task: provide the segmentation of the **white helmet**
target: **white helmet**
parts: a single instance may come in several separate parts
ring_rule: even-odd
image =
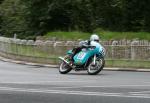
[[[92,34],[90,38],[90,41],[95,41],[99,42],[99,36],[96,34]]]

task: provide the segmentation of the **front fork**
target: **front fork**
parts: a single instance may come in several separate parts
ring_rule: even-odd
[[[97,64],[96,63],[96,55],[94,55],[93,65]]]

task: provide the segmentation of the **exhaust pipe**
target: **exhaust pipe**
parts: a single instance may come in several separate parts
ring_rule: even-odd
[[[65,63],[69,65],[69,62],[64,59],[63,57],[59,57],[59,59],[60,59],[65,62]]]
[[[63,57],[59,57],[59,59],[60,59],[70,66],[71,68],[76,69],[71,65],[70,65],[68,61],[66,61]]]

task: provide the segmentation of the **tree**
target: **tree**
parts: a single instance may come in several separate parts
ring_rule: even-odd
[[[66,30],[64,31],[72,30],[91,31],[91,19],[90,21],[91,16],[89,12],[90,3],[85,0],[51,0],[47,0],[43,2],[43,0],[28,0],[28,3],[26,0],[25,2],[28,8],[27,8],[29,12],[26,17],[26,19],[28,22],[28,26],[35,34],[39,35],[43,34],[48,31],[59,30]]]
[[[149,16],[150,9],[149,11],[149,4],[150,6],[149,0],[141,0],[143,1],[135,0],[123,0],[123,20],[124,30],[127,31],[145,31],[147,27],[149,27],[149,25],[147,25],[147,24],[149,20],[150,19],[147,19],[145,18],[149,18],[150,14]]]
[[[0,35],[1,33],[1,29],[2,17],[2,12],[0,10]],[[4,0],[0,0],[0,7],[1,5]]]
[[[35,36],[40,35],[44,35],[46,32],[59,30],[66,31],[73,31],[75,30],[80,31],[91,32],[95,29],[98,28],[102,28],[107,30],[116,31],[150,31],[150,18],[149,20],[150,14],[150,7],[149,9],[150,1],[148,0],[141,0],[143,1],[135,0],[43,0],[0,0],[1,5],[0,8],[0,17],[1,23],[0,21],[1,29],[2,33],[6,35],[11,36],[15,33],[19,34],[20,37],[33,35]]]
[[[1,28],[1,32],[7,36],[11,37],[15,34],[13,33],[17,33],[19,37],[20,35],[20,37],[25,35],[24,34],[24,33],[26,29],[26,25],[24,19],[24,7],[25,9],[24,4],[23,6],[20,2],[20,0],[5,0],[1,5],[0,9],[2,12],[2,21]]]

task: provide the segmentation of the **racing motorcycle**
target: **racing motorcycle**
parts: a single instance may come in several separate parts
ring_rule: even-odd
[[[72,53],[73,55],[73,51],[71,50],[68,51],[66,56],[62,57],[59,57],[59,58],[61,61],[59,68],[59,72],[62,74],[65,74],[71,71],[72,69],[76,71],[87,70],[88,74],[91,75],[95,75],[99,73],[103,68],[105,64],[104,55],[105,57],[105,49],[98,43],[99,45],[94,46],[90,45],[83,46],[83,47],[80,52],[79,52],[73,57],[73,61],[71,58]]]

